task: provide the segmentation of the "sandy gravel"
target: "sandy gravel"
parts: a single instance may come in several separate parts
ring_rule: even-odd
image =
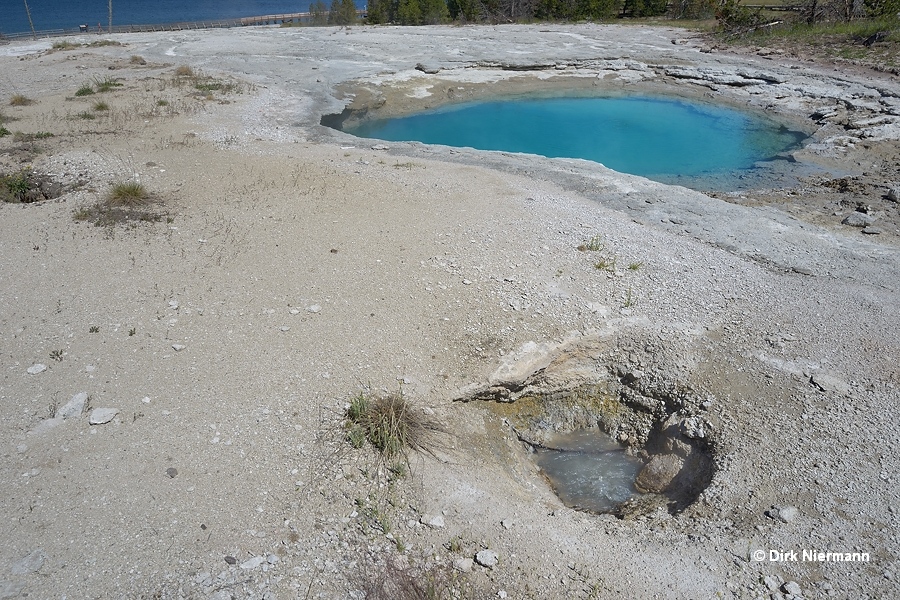
[[[0,138],[0,172],[27,168],[67,187],[60,197],[35,204],[0,204],[0,351],[3,373],[0,383],[0,598],[363,598],[374,577],[440,577],[480,598],[888,598],[898,595],[898,355],[898,204],[885,195],[900,182],[896,159],[900,125],[900,82],[886,74],[836,72],[761,56],[722,54],[678,29],[590,26],[304,29],[253,28],[112,36],[118,44],[53,51],[48,40],[0,45],[0,99],[10,136]],[[374,145],[319,125],[319,119],[346,108],[396,110],[535,87],[537,78],[562,88],[580,79],[603,89],[662,90],[764,110],[810,131],[815,142],[796,155],[795,181],[714,196],[622,175],[590,163],[406,144]],[[674,516],[662,509],[627,520],[564,508],[508,428],[511,405],[452,402],[534,341],[539,353],[600,339],[587,371],[603,380],[613,364],[689,392],[718,466],[711,485],[694,505]],[[405,478],[379,477],[373,453],[349,447],[341,430],[345,405],[360,391],[401,389],[409,399],[448,430],[433,457],[414,457]],[[98,226],[82,219],[116,182],[133,180],[153,192],[155,221]],[[840,223],[861,202],[876,217],[877,235]],[[803,561],[802,551],[868,554],[863,562]],[[108,92],[76,98],[80,85],[110,77],[122,84]],[[68,418],[53,418],[81,391],[90,405]],[[92,426],[88,419],[97,408],[117,409],[112,421]],[[469,561],[486,548],[498,554],[493,568]],[[576,249],[596,236],[604,245],[600,253]],[[6,106],[15,93],[36,101],[28,106]],[[616,259],[611,269],[595,269],[599,256]],[[196,77],[177,77],[178,66],[191,66]]]

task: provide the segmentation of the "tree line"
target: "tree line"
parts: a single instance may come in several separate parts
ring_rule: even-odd
[[[366,22],[372,24],[425,25],[453,22],[464,23],[491,23],[541,21],[603,21],[623,17],[649,17],[665,15],[674,19],[705,19],[716,18],[725,29],[762,22],[761,10],[749,8],[738,0],[369,0]],[[863,17],[896,17],[900,11],[900,0],[797,0],[796,5],[802,20],[811,23],[826,21],[848,21]],[[349,25],[358,22],[354,0],[332,0],[328,7],[323,0],[316,0],[310,7],[312,25]],[[745,0],[752,4],[755,0]]]

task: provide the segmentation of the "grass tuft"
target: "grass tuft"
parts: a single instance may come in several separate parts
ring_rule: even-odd
[[[175,75],[178,77],[194,77],[195,75],[194,70],[189,66],[185,65],[181,65],[175,69]]]
[[[375,397],[370,396],[361,392],[351,400],[346,416],[347,439],[355,447],[360,448],[367,440],[387,460],[408,456],[409,451],[433,453],[434,434],[444,431],[440,424],[428,419],[423,412],[412,406],[401,392]]]
[[[130,63],[136,65],[145,65],[147,64],[146,60],[142,57],[138,55],[132,55],[130,58]]]
[[[10,106],[27,106],[32,104],[35,102],[32,99],[20,94],[16,94],[11,97],[9,102]]]
[[[107,202],[110,206],[133,207],[141,206],[147,204],[150,199],[150,194],[142,184],[135,182],[121,182],[114,185],[107,194]]]
[[[577,249],[582,252],[590,251],[593,252],[597,252],[603,250],[604,246],[601,236],[595,235],[588,241],[578,246]]]
[[[103,111],[108,111],[110,107],[107,103],[102,101],[99,101],[93,104],[93,110],[98,112]]]
[[[107,77],[95,79],[94,84],[96,88],[96,91],[102,93],[110,91],[116,88],[124,86],[119,80],[108,76]]]
[[[81,97],[89,95],[93,95],[95,92],[92,85],[88,83],[84,83],[75,93],[75,97]]]

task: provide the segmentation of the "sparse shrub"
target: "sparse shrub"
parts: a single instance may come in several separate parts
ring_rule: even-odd
[[[61,41],[53,42],[52,49],[57,50],[71,50],[79,47],[79,44],[76,44],[68,40],[63,40]]]
[[[91,113],[86,111],[82,111],[82,112],[76,114],[75,116],[83,120],[93,120],[96,118],[94,114]]]
[[[434,434],[444,430],[438,423],[428,419],[422,411],[415,409],[400,392],[372,398],[362,392],[352,399],[346,413],[348,434],[348,440],[357,447],[362,446],[362,440],[366,440],[374,446],[385,459],[390,460],[406,455],[410,450],[428,453],[433,452]]]
[[[95,92],[92,85],[88,83],[84,83],[75,93],[75,97],[81,97],[89,95],[93,95]]]
[[[175,69],[175,75],[178,77],[193,77],[195,74],[193,69],[189,66],[185,65],[181,65]]]
[[[168,101],[164,99],[161,99],[157,100],[156,105],[160,107],[164,107],[169,105]]]
[[[6,202],[22,202],[26,200],[26,196],[31,188],[31,184],[29,180],[29,174],[28,170],[22,170],[17,173],[6,175],[0,175],[0,198]]]
[[[136,65],[147,65],[146,60],[142,57],[138,55],[132,55],[130,58],[130,63]]]
[[[119,80],[108,76],[107,77],[100,79],[101,78],[95,79],[94,84],[96,88],[96,91],[101,93],[110,91],[115,88],[124,86]]]
[[[638,270],[642,267],[644,263],[642,262],[633,262],[628,265],[628,269],[632,271],[636,271]]]
[[[588,251],[596,252],[601,251],[604,247],[601,236],[595,235],[587,242],[582,244],[577,247],[578,250],[583,252]]]
[[[107,203],[111,206],[117,206],[134,207],[146,204],[150,198],[150,194],[142,184],[135,182],[121,182],[116,184],[112,187],[107,195]]]
[[[93,110],[98,112],[103,111],[108,111],[110,107],[107,103],[102,101],[99,101],[93,104]]]
[[[11,134],[10,130],[3,126],[0,126],[0,137],[2,137],[7,136]]]
[[[33,100],[23,95],[20,94],[16,94],[11,97],[10,102],[9,101],[10,106],[25,106],[33,104],[34,102]]]

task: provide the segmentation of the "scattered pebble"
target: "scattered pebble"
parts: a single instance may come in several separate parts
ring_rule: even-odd
[[[48,366],[38,363],[33,365],[27,369],[27,373],[33,375],[38,374],[46,370]]]
[[[113,408],[97,408],[92,411],[88,421],[92,425],[106,424],[113,420],[119,412],[119,409]]]
[[[492,550],[486,549],[478,552],[475,557],[475,562],[484,567],[489,568],[495,567],[498,563],[498,554]]]
[[[315,304],[310,306],[306,307],[306,311],[315,314],[315,313],[319,313],[321,310],[321,306],[317,304]]]
[[[12,565],[11,572],[14,575],[22,575],[37,572],[43,565],[47,557],[42,549],[37,549],[21,559],[17,561]]]
[[[186,348],[186,346],[182,344],[173,344],[172,347],[176,352],[180,352]]]
[[[453,566],[456,570],[464,573],[468,573],[472,570],[474,563],[473,559],[469,558],[461,558],[453,561]]]
[[[166,475],[171,478],[175,478],[177,476],[178,472],[176,468],[172,467],[166,469]]]
[[[240,564],[240,568],[247,570],[251,570],[256,568],[266,562],[266,557],[262,556],[256,556],[251,558]]]
[[[234,565],[237,563],[237,559],[234,557],[229,555],[224,557],[225,562],[230,565]]]
[[[82,414],[88,398],[87,392],[79,392],[72,397],[67,403],[56,412],[56,417],[59,418],[66,419],[79,416]]]
[[[439,515],[432,515],[424,514],[420,519],[420,523],[432,528],[442,528],[445,526],[445,522],[443,516]]]

